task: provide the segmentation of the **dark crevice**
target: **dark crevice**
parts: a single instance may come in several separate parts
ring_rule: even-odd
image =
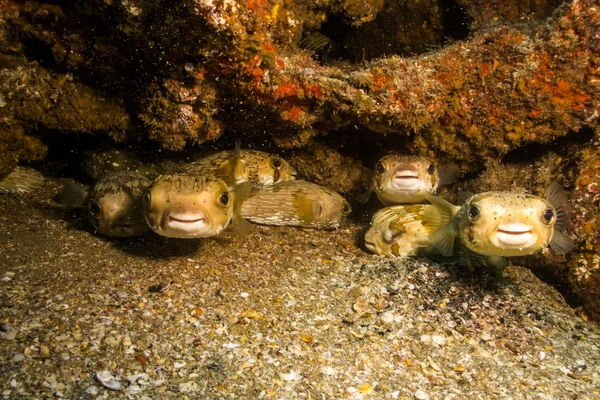
[[[536,143],[532,143],[524,145],[513,150],[506,154],[502,159],[502,163],[531,163],[531,161],[540,157],[550,151],[554,151],[562,155],[567,155],[573,151],[573,146],[581,146],[586,144],[595,137],[592,128],[585,127],[576,132],[572,132],[549,143],[544,144]]]
[[[470,27],[470,19],[462,7],[457,4],[455,0],[441,0],[440,3],[442,11],[442,18],[445,37],[455,40],[463,40],[467,38],[470,32],[469,25]]]
[[[22,40],[24,54],[28,61],[34,61],[38,62],[40,66],[49,69],[54,69],[57,65],[56,60],[49,45],[41,40],[33,38],[26,38]]]
[[[299,45],[314,52],[314,58],[324,64],[338,60],[344,60],[354,63],[392,55],[407,56],[423,53],[444,45],[448,39],[457,40],[465,39],[469,34],[470,19],[463,9],[453,0],[434,0],[416,3],[395,0],[387,1],[374,20],[356,26],[351,24],[347,16],[336,12],[329,15],[318,31],[306,32]]]

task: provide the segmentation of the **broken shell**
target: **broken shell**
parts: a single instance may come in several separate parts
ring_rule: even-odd
[[[96,377],[99,382],[106,388],[112,390],[119,390],[121,389],[121,385],[119,381],[107,370],[104,371],[96,373]]]

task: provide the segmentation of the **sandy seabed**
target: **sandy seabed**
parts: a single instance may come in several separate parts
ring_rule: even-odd
[[[467,272],[457,263],[441,264],[424,260],[389,260],[370,255],[361,248],[365,225],[350,221],[336,232],[282,227],[259,227],[245,239],[226,234],[217,239],[175,240],[152,236],[118,241],[97,236],[74,215],[61,211],[51,199],[54,188],[49,185],[34,195],[0,195],[0,323],[0,391],[3,398],[33,398],[250,399],[261,398],[286,399],[431,399],[502,398],[585,399],[600,398],[600,330],[592,323],[583,320],[553,288],[519,265],[507,268],[504,281],[499,284],[478,271]],[[108,370],[120,390],[108,390],[95,376]]]

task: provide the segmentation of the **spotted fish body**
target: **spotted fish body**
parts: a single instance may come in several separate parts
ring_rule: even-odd
[[[28,193],[43,185],[45,179],[39,172],[32,168],[16,166],[10,173],[3,177],[0,177],[0,194],[24,193]]]
[[[241,209],[242,216],[252,222],[267,225],[285,225],[326,229],[333,229],[338,228],[345,217],[351,212],[351,208],[347,201],[337,193],[325,187],[305,181],[288,181],[272,185],[260,187],[257,192],[244,202]]]
[[[370,229],[365,233],[365,243],[367,248],[372,252],[380,255],[400,257],[402,258],[416,255],[427,251],[427,247],[430,245],[429,236],[435,227],[424,225],[422,221],[422,216],[424,212],[434,206],[422,204],[414,205],[402,205],[387,207],[380,210],[373,216]]]
[[[240,189],[236,191],[230,190],[225,182],[219,178],[194,176],[181,174],[160,176],[147,189],[144,201],[144,210],[147,223],[155,232],[163,236],[178,238],[204,238],[217,235],[234,219],[234,225],[239,226],[245,222],[239,215],[239,210],[235,205],[236,200],[241,201]]]
[[[399,204],[422,203],[428,195],[435,193],[438,189],[459,179],[460,169],[454,164],[448,164],[438,169],[433,161],[424,157],[389,155],[380,159],[377,163],[372,182],[368,191],[359,197],[360,202],[365,203],[374,191],[378,198],[386,206]]]
[[[233,182],[227,182],[231,184],[241,184],[247,182],[263,185],[269,185],[280,182],[295,180],[296,171],[283,159],[275,155],[268,153],[254,150],[244,149],[232,150],[219,152],[188,164],[182,168],[188,173],[197,175],[217,177],[226,181],[226,183],[233,174]]]
[[[463,244],[470,250],[479,254],[504,257],[528,255],[540,252],[548,245],[558,254],[565,254],[574,247],[573,240],[560,231],[568,228],[567,195],[556,181],[550,187],[547,200],[528,194],[503,192],[487,192],[471,196],[462,206],[455,206],[435,196],[429,196],[428,200],[436,207],[436,213],[425,213],[424,221],[440,225],[430,238],[433,245],[444,255],[452,254],[455,236],[459,237]]]
[[[87,210],[88,218],[96,230],[102,235],[114,237],[126,237],[142,235],[148,232],[149,228],[145,221],[142,206],[143,193],[151,182],[139,172],[127,171],[109,173],[98,181],[91,189],[87,203]]]

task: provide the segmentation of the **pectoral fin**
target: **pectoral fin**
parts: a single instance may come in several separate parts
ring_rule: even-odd
[[[454,217],[460,208],[450,203],[439,197],[430,195],[425,198],[435,207],[428,208],[423,214],[423,226],[437,226],[437,229],[430,234],[429,239],[432,245],[444,256],[450,256],[453,252],[455,235],[454,228]]]
[[[573,239],[557,230],[556,231],[556,226],[551,240],[549,244],[553,251],[559,254],[565,254],[572,250],[575,246]]]

